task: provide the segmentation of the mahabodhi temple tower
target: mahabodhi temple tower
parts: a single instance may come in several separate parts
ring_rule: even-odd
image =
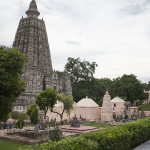
[[[40,13],[37,8],[37,4],[36,4],[35,0],[33,0],[30,4],[29,8],[26,12],[27,16],[27,18],[23,18],[21,19],[18,27],[13,45],[14,48],[18,48],[20,52],[25,53],[23,54],[27,57],[26,64],[26,65],[23,70],[22,78],[26,81],[26,86],[25,84],[26,89],[24,93],[19,97],[14,107],[15,112],[16,111],[26,111],[26,107],[35,102],[35,96],[45,89],[46,88],[50,87],[55,89],[58,93],[64,93],[70,95],[72,95],[72,89],[69,75],[65,70],[64,73],[60,75],[52,69],[52,65],[50,51],[47,34],[46,30],[45,23],[42,18],[42,20],[37,18],[40,14]]]

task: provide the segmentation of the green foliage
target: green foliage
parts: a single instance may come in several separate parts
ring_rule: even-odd
[[[93,77],[94,72],[95,74],[95,69],[98,65],[94,62],[90,63],[90,62],[83,60],[85,61],[81,61],[80,58],[76,58],[76,59],[69,57],[68,60],[67,64],[65,65],[65,69],[67,70],[70,75],[72,83],[76,84],[78,82],[82,80],[83,81],[90,81]]]
[[[136,102],[136,106],[142,105],[142,100],[137,100]]]
[[[105,128],[110,126],[110,124],[106,123],[98,123],[92,122],[85,125],[87,126],[100,127]]]
[[[70,110],[73,109],[73,100],[72,96],[70,96],[63,94],[59,94],[57,95],[58,101],[59,101],[63,103],[63,110],[67,112],[69,114],[70,114]]]
[[[142,105],[142,109],[145,111],[150,111],[150,103],[146,104],[144,104]]]
[[[20,113],[16,111],[12,111],[14,112],[11,112],[11,118],[13,119],[17,119],[15,120],[21,119],[25,120],[27,117],[25,113]]]
[[[22,150],[20,149],[26,146],[25,144],[21,144],[19,143],[10,141],[0,140],[0,150]]]
[[[46,114],[48,110],[48,107],[49,109],[50,107],[51,111],[56,103],[57,99],[57,95],[54,89],[50,88],[47,88],[47,89],[41,92],[40,93],[40,94],[36,96],[36,100],[35,101],[39,108],[39,109],[44,111],[44,118],[46,118]]]
[[[144,99],[146,95],[145,95],[143,90],[144,90],[143,84],[137,79],[135,75],[131,74],[132,75],[125,75],[127,74],[124,75],[120,78],[118,78],[114,79],[110,87],[109,86],[109,91],[112,98],[116,97],[117,96],[118,96],[126,100],[131,102],[133,105],[134,101],[135,101],[139,99],[139,100]]]
[[[61,138],[62,134],[62,130],[60,129],[56,129],[58,130],[51,130],[51,135],[50,133],[49,139],[53,141],[57,141],[61,140],[62,136]]]
[[[139,105],[138,108],[138,110],[142,110],[142,105]]]
[[[50,141],[47,143],[35,146],[33,149],[36,150],[62,150],[129,150],[134,148],[144,142],[150,139],[150,118],[145,118],[147,119],[143,119],[136,121],[113,127],[110,127],[93,132],[83,134],[77,137],[72,137],[74,138],[68,137],[67,138],[60,140],[62,141],[54,142]],[[32,148],[30,149],[25,149],[28,150],[32,150]]]
[[[70,114],[70,111],[73,107],[73,100],[72,96],[70,96],[63,94],[59,94],[57,95],[58,101],[62,102],[63,106],[63,109],[61,113],[59,112],[52,111],[54,110],[52,108],[51,111],[58,114],[58,116],[59,114],[62,122],[63,119],[63,115],[65,111],[67,114]]]
[[[19,119],[16,124],[17,128],[24,128],[22,127],[26,124],[25,123],[23,119]]]
[[[48,143],[41,144],[41,145],[36,147],[35,150],[43,150],[47,149],[54,150],[93,150],[97,147],[97,143],[95,142],[90,141],[92,140],[88,140],[82,137],[68,137],[60,141],[56,142],[49,141]]]
[[[23,88],[24,82],[21,78],[22,70],[23,67],[25,63],[25,59],[24,55],[17,50],[18,49],[3,47],[5,46],[0,46],[0,119],[1,121],[5,121],[8,117],[8,115],[11,111],[12,109],[12,105],[17,99],[20,94],[24,91],[24,86]]]
[[[150,81],[147,83],[143,83],[144,89],[146,90],[150,90]]]
[[[74,100],[77,102],[83,98],[87,96],[91,98],[100,105],[101,105],[103,98],[103,97],[105,93],[107,88],[111,85],[112,81],[111,80],[107,78],[97,79],[93,78],[93,79],[90,80],[92,81],[80,81],[76,84],[72,84],[73,92]],[[101,99],[101,103],[100,101]]]
[[[32,122],[35,126],[38,122],[38,109],[36,104],[31,104],[27,110],[27,114],[30,116],[31,124]]]

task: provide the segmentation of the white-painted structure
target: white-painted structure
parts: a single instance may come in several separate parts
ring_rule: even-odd
[[[127,105],[131,104],[129,102],[122,99],[118,97],[115,97],[115,98],[111,100],[112,105],[113,107],[113,111],[116,115],[117,116],[124,113],[122,112],[126,109],[127,111],[127,108],[128,110]]]
[[[107,90],[104,96],[101,110],[101,120],[104,121],[112,121],[113,119],[113,109],[111,101],[111,98],[108,91]]]
[[[91,99],[87,97],[85,98],[84,98],[77,103],[76,108],[76,114],[77,118],[80,118],[80,115],[83,119],[84,118],[87,120],[91,120],[100,119],[100,113],[101,113],[100,111],[101,109],[98,104]]]

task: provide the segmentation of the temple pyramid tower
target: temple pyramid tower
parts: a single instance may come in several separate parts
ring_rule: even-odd
[[[113,109],[111,101],[111,98],[108,91],[106,91],[105,95],[104,95],[102,107],[101,112],[101,120],[104,121],[112,121],[113,119]]]
[[[46,88],[50,87],[54,88],[57,92],[60,92],[65,93],[69,95],[72,95],[72,91],[70,79],[68,78],[68,74],[64,77],[59,78],[57,74],[53,72],[51,58],[50,51],[46,29],[44,20],[37,17],[41,14],[40,13],[37,8],[37,4],[36,4],[35,0],[32,0],[29,6],[29,9],[26,11],[27,17],[21,19],[18,27],[13,45],[14,48],[18,48],[20,52],[24,53],[24,54],[27,58],[26,62],[26,66],[24,67],[22,77],[26,82],[26,89],[24,93],[20,96],[16,104],[15,103],[16,109],[17,110],[25,110],[30,104],[34,103],[36,95]],[[68,83],[68,85],[64,88],[64,83]],[[62,89],[66,89],[67,88],[66,92]],[[67,79],[67,81],[63,80]],[[64,72],[63,77],[65,73]]]

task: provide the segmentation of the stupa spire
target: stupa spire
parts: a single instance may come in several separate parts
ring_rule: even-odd
[[[29,8],[26,12],[27,16],[30,17],[39,18],[37,17],[41,14],[40,13],[37,8],[37,5],[35,1],[36,0],[32,0],[30,4]]]

